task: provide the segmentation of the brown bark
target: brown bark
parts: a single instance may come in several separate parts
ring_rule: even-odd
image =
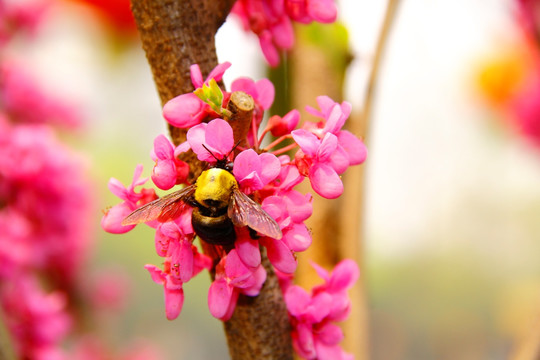
[[[227,16],[235,0],[224,0],[218,1],[204,0],[131,0],[132,10],[140,35],[142,46],[145,51],[162,105],[175,96],[193,91],[190,75],[190,65],[198,64],[203,74],[208,74],[217,64],[217,57],[215,49],[215,34]],[[180,129],[169,125],[169,131],[173,142],[177,145],[185,141],[186,130]],[[194,155],[190,150],[182,159],[189,163],[197,161]]]
[[[143,48],[148,59],[162,104],[180,94],[193,91],[189,69],[192,64],[199,64],[204,77],[217,65],[217,57],[215,51],[215,35],[236,0],[132,0],[132,10],[139,30]],[[263,255],[263,264],[267,271],[267,280],[258,297],[240,296],[234,315],[225,325],[231,359],[292,359],[292,348],[289,325],[285,306],[276,276],[265,255]],[[235,136],[245,137],[250,123],[243,114],[238,118],[233,117]],[[174,143],[179,144],[185,140],[186,131],[170,126],[169,130]],[[196,169],[201,166],[192,154],[182,159]],[[241,100],[238,113],[246,113]]]
[[[262,264],[267,272],[267,279],[260,293],[257,297],[240,296],[233,317],[224,324],[227,336],[231,358],[241,360],[250,360],[293,359],[293,354],[290,333],[290,324],[286,316],[287,312],[277,278],[266,255],[263,254]]]

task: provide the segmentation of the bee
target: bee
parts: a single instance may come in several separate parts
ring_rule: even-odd
[[[217,159],[216,166],[203,171],[194,184],[155,200],[135,210],[122,221],[122,225],[132,225],[155,220],[166,222],[179,217],[188,207],[193,207],[191,222],[195,233],[203,240],[209,244],[227,246],[233,245],[236,239],[235,227],[247,227],[263,235],[281,240],[282,234],[279,226],[273,218],[263,210],[261,206],[240,190],[237,181],[232,173],[232,164],[227,164],[225,159]]]

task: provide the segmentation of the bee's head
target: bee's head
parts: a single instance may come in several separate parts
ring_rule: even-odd
[[[227,155],[220,159],[209,149],[203,144],[202,145],[216,161],[216,164],[212,167],[216,168],[219,168],[232,172],[233,168],[233,161],[229,161],[230,156],[237,147],[239,145],[240,141],[236,143],[236,144]]]

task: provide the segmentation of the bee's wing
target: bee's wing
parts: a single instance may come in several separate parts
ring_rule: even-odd
[[[165,222],[177,218],[184,211],[186,206],[190,206],[183,200],[192,196],[195,190],[195,185],[191,185],[172,193],[166,195],[142,206],[134,211],[122,220],[122,225],[132,225],[157,220],[161,222]]]
[[[228,215],[231,219],[234,225],[239,227],[248,226],[254,230],[262,234],[277,239],[282,239],[282,234],[279,226],[274,219],[263,210],[260,205],[255,202],[245,194],[237,189],[235,189],[232,194],[228,209]]]

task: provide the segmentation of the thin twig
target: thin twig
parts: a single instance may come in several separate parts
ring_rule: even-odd
[[[376,47],[371,70],[363,103],[363,121],[365,128],[365,134],[369,134],[369,125],[371,118],[372,109],[374,100],[375,90],[386,45],[392,27],[394,23],[395,17],[399,3],[399,0],[388,0],[387,6]]]

